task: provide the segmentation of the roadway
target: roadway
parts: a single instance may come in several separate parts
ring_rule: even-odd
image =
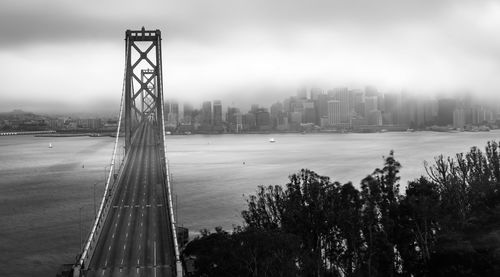
[[[164,195],[163,179],[158,148],[158,141],[155,129],[148,123],[142,123],[137,130],[137,135],[132,143],[129,155],[129,159],[125,166],[122,177],[118,185],[114,199],[96,248],[85,276],[173,276],[175,271],[175,256],[173,252],[172,240],[169,216],[166,211]]]

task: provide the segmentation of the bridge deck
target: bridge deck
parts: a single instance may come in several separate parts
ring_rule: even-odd
[[[175,269],[175,256],[173,250],[172,239],[169,216],[166,212],[163,194],[163,178],[155,130],[149,123],[142,123],[137,131],[137,135],[131,147],[128,161],[125,166],[112,206],[107,218],[106,223],[85,276],[172,276]]]

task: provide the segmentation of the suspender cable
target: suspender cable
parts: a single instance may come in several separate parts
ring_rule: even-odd
[[[102,217],[106,202],[111,198],[107,196],[110,186],[115,164],[121,126],[123,112],[124,108],[125,88],[126,71],[125,70],[123,81],[122,93],[121,98],[118,124],[115,141],[112,154],[109,172],[106,182],[104,193],[97,215],[88,239],[84,248],[84,250],[79,260],[78,265],[83,269],[85,264],[85,260],[89,260],[90,258],[89,251],[93,243],[97,243],[97,238],[95,237],[99,234],[96,234]],[[126,58],[128,55],[128,47],[126,47]],[[104,222],[101,223],[104,224]]]

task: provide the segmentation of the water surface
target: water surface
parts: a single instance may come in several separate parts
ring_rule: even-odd
[[[219,226],[229,229],[234,225],[242,224],[240,213],[245,207],[245,197],[255,192],[257,185],[285,184],[289,175],[305,167],[343,183],[351,180],[357,186],[361,179],[383,165],[383,156],[394,150],[396,158],[404,166],[401,170],[402,184],[425,173],[423,160],[431,161],[438,154],[452,155],[459,152],[465,152],[474,144],[483,148],[488,140],[499,140],[500,131],[480,133],[447,133],[425,132],[403,133],[339,134],[208,135],[168,136],[168,154],[178,206],[176,210],[181,224],[195,232],[202,228],[212,228]],[[94,185],[96,183],[96,197],[98,202],[102,194],[105,168],[110,162],[114,139],[109,137],[76,137],[54,138],[26,136],[0,137],[0,254],[0,276],[53,276],[60,264],[72,262],[80,247],[80,229],[84,239],[93,221]],[[271,137],[275,139],[275,143],[268,142]],[[50,142],[54,148],[47,148]]]

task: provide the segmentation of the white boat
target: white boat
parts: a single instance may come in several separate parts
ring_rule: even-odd
[[[275,139],[274,138],[270,138],[269,142],[272,143],[276,142],[275,141]]]
[[[50,142],[48,148],[52,148],[52,144]]]

